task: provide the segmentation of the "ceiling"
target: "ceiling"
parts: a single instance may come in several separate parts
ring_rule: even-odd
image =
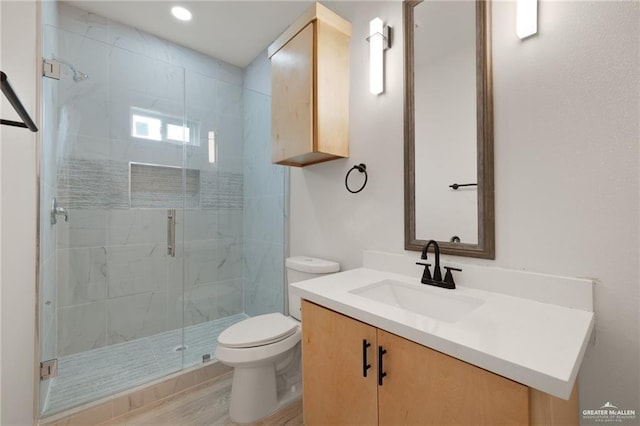
[[[310,0],[284,1],[168,1],[164,0],[128,1],[76,1],[66,2],[80,8],[136,28],[243,68],[247,65],[309,7]],[[191,10],[193,17],[191,21],[183,22],[175,19],[169,10],[177,4]]]

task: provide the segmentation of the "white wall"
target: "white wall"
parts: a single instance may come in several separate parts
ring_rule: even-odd
[[[495,132],[496,261],[465,259],[461,261],[563,275],[595,278],[596,344],[588,349],[580,376],[580,404],[583,409],[597,408],[609,401],[625,409],[640,409],[639,288],[639,114],[640,3],[636,2],[602,2],[542,1],[539,5],[539,35],[521,42],[515,35],[515,2],[493,2],[493,41]],[[397,3],[332,3],[328,6],[352,22],[351,59],[350,158],[291,171],[291,254],[318,256],[340,261],[345,269],[359,267],[364,248],[403,252],[403,154],[401,4]],[[367,22],[378,15],[394,27],[395,44],[386,54],[387,68],[386,94],[376,98],[367,92]],[[343,187],[344,174],[355,163],[366,162],[371,182],[361,194],[351,195]]]
[[[361,265],[362,250],[366,248],[400,252],[403,248],[403,71],[402,12],[400,2],[330,2],[326,5],[352,23],[350,48],[350,158],[332,161],[302,168],[290,168],[290,241],[291,255],[317,256],[340,261],[343,269],[351,269]],[[391,49],[385,51],[385,93],[379,96],[370,94],[368,81],[369,45],[366,39],[370,20],[378,16],[393,28]],[[365,162],[369,178],[366,188],[359,194],[348,193],[344,185],[345,175],[353,165]],[[351,176],[354,186],[360,183],[355,171]]]
[[[2,231],[1,254],[2,269],[0,279],[2,291],[1,326],[1,355],[0,378],[2,415],[0,425],[26,425],[33,424],[35,311],[36,203],[36,135],[28,130],[3,126],[0,128],[1,188],[1,225]],[[36,99],[37,68],[36,61],[36,3],[30,1],[18,2],[2,1],[0,5],[2,10],[1,31],[2,35],[0,65],[2,69],[9,77],[12,85],[27,110],[35,120],[37,116]],[[10,105],[2,99],[1,118],[18,119]]]

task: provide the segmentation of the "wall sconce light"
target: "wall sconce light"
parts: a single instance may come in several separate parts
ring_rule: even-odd
[[[389,46],[389,29],[380,18],[376,18],[370,21],[369,30],[369,36],[367,40],[370,44],[370,92],[377,95],[384,91],[384,52]]]
[[[521,40],[537,33],[537,0],[517,0],[516,23],[516,31],[517,35]]]

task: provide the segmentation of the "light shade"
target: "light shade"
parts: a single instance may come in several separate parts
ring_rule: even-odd
[[[179,6],[175,6],[173,7],[172,7],[171,11],[174,17],[178,19],[183,21],[187,21],[191,20],[192,16],[191,12],[187,9],[183,7]]]
[[[537,33],[537,0],[517,0],[516,23],[516,31],[517,35],[521,40]]]
[[[384,23],[380,18],[376,18],[370,21],[369,38],[368,38],[370,45],[370,92],[373,94],[379,94],[383,92],[384,88],[384,61],[383,54],[385,41],[384,32]]]

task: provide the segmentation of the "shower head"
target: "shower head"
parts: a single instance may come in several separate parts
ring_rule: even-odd
[[[56,59],[56,61],[68,67],[73,73],[72,77],[73,81],[77,83],[87,79],[89,78],[88,74],[85,73],[80,71],[71,64],[65,61],[60,59]]]
[[[73,69],[73,79],[76,83],[84,80],[89,78],[90,77],[86,74],[76,69]]]

